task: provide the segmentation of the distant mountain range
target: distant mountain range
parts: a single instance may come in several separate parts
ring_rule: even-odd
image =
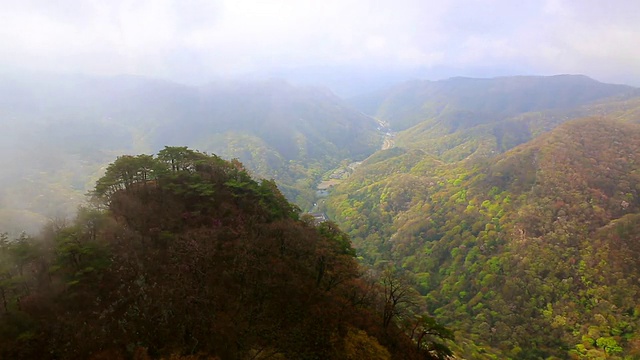
[[[521,113],[544,110],[566,109],[575,107],[604,98],[631,92],[634,88],[623,85],[604,84],[582,75],[559,75],[550,77],[532,76],[505,77],[489,79],[479,79],[458,77],[440,81],[412,81],[384,90],[355,97],[349,100],[353,106],[365,113],[387,122],[396,130],[404,130],[419,123],[436,120],[442,117],[451,119],[443,130],[451,132],[462,126],[476,125],[486,119],[498,120]]]
[[[0,116],[5,128],[0,137],[0,142],[11,155],[0,160],[3,170],[3,190],[0,194],[0,211],[9,211],[20,217],[29,216],[28,223],[41,223],[45,217],[64,217],[73,212],[86,190],[99,175],[103,166],[117,155],[143,152],[155,153],[166,145],[187,146],[218,154],[226,158],[238,158],[258,176],[277,179],[286,195],[304,206],[310,206],[314,195],[313,184],[319,175],[331,169],[344,159],[361,159],[378,149],[383,140],[375,120],[349,107],[345,102],[326,90],[310,87],[294,87],[283,81],[268,81],[256,83],[216,83],[200,87],[191,87],[157,80],[127,76],[100,78],[81,76],[14,76],[0,79]],[[17,229],[26,223],[9,221],[3,225]]]
[[[131,146],[156,150],[171,142],[201,142],[212,133],[242,132],[263,138],[267,144],[288,160],[292,160],[329,155],[333,152],[346,156],[361,156],[372,151],[371,141],[376,141],[375,134],[376,123],[369,118],[347,107],[343,101],[327,90],[309,87],[294,87],[283,81],[275,80],[253,83],[232,82],[212,84],[200,87],[192,87],[145,78],[125,76],[106,78],[95,78],[79,76],[63,76],[43,79],[0,79],[0,113],[7,117],[20,118],[21,122],[50,123],[65,121],[86,127],[98,123],[105,123],[141,132],[133,139],[123,138],[115,147]],[[112,139],[105,144],[114,144]]]

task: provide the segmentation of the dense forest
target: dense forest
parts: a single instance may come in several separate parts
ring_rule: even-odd
[[[401,270],[389,263],[376,269],[364,269],[357,264],[349,238],[331,222],[316,224],[311,217],[300,216],[298,209],[284,198],[273,181],[252,179],[241,163],[179,147],[167,147],[155,155],[122,156],[109,165],[93,190],[93,206],[81,209],[73,223],[51,223],[39,237],[1,238],[0,294],[2,301],[0,328],[0,357],[10,359],[154,359],[442,359],[451,354],[442,341],[453,339],[451,332],[427,316],[421,299]]]
[[[471,339],[474,345],[461,343],[461,352],[471,358],[495,358],[534,359],[554,356],[558,358],[638,358],[640,354],[640,309],[637,302],[640,291],[636,276],[640,270],[637,223],[640,206],[639,198],[640,126],[599,118],[568,122],[547,134],[494,158],[446,163],[420,150],[392,149],[370,158],[344,183],[339,186],[328,201],[328,210],[353,238],[365,262],[372,264],[392,260],[413,271],[419,289],[438,319],[460,332],[462,338]]]
[[[371,155],[350,178],[338,186],[327,201],[326,211],[352,236],[363,261],[373,264],[391,259],[411,271],[437,318],[458,331],[458,353],[471,358],[503,358],[524,359],[569,358],[584,359],[611,358],[639,358],[638,342],[638,239],[633,229],[638,211],[638,130],[640,101],[636,89],[612,86],[588,87],[591,80],[583,77],[557,76],[554,96],[535,92],[537,79],[528,77],[473,81],[455,89],[463,79],[454,79],[444,82],[416,82],[369,98],[370,112],[378,111],[391,124],[417,118],[421,121],[396,135],[394,148]],[[576,106],[580,99],[597,97],[605,93],[611,96]]]

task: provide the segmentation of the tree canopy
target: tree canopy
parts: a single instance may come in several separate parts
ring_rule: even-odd
[[[97,207],[82,209],[73,223],[52,223],[40,237],[10,240],[4,235],[0,242],[0,299],[2,303],[0,357],[18,359],[102,359],[149,358],[168,359],[209,358],[234,359],[420,359],[443,358],[450,354],[440,341],[451,337],[418,307],[402,316],[423,319],[409,325],[400,316],[384,319],[384,281],[357,265],[349,237],[330,221],[317,225],[299,218],[299,210],[284,199],[272,180],[254,180],[238,161],[229,161],[185,148],[167,147],[157,155],[119,156],[98,181],[93,194]]]

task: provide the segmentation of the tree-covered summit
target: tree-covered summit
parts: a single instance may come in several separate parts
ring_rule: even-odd
[[[445,359],[451,354],[443,341],[452,338],[451,332],[432,319],[405,278],[390,267],[367,272],[357,264],[349,238],[332,222],[316,224],[285,199],[271,180],[254,180],[238,161],[229,161],[182,147],[167,147],[155,155],[120,156],[108,166],[92,193],[95,207],[82,209],[74,223],[52,223],[39,237],[10,240],[4,235],[0,242],[0,292],[2,303],[0,318],[0,357],[17,359]]]

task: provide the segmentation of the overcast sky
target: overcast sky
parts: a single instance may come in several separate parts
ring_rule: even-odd
[[[41,0],[0,0],[0,66],[4,69],[34,69],[50,71],[98,74],[136,74],[190,82],[277,70],[317,68],[340,68],[399,71],[421,69],[436,78],[440,68],[445,75],[495,76],[521,73],[546,75],[561,73],[582,73],[602,81],[640,85],[640,0],[397,0],[372,1],[358,0]]]

